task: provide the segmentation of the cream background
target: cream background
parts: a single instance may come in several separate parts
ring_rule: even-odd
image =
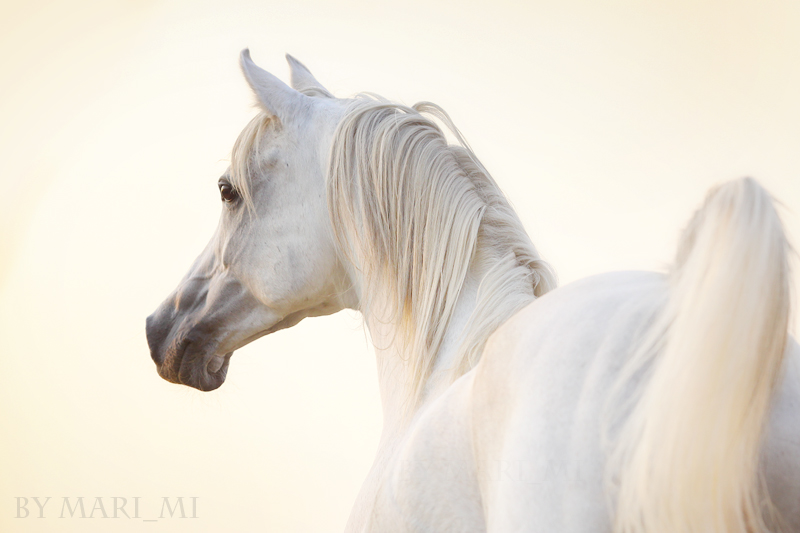
[[[156,376],[144,339],[144,319],[172,289],[210,236],[220,210],[216,184],[236,135],[253,114],[253,100],[237,66],[238,51],[249,45],[257,64],[288,80],[284,52],[295,54],[334,93],[344,97],[366,89],[409,104],[425,98],[446,108],[519,211],[539,250],[554,264],[562,283],[611,269],[663,269],[671,259],[679,231],[712,183],[745,175],[755,176],[785,204],[785,219],[796,245],[800,243],[800,4],[792,0],[768,2],[713,1],[415,2],[325,2],[312,0],[153,2],[6,2],[0,5],[0,172],[3,200],[0,216],[0,531],[340,531],[375,449],[381,423],[374,364],[355,312],[311,320],[240,350],[233,358],[227,384],[208,395],[167,383]],[[158,518],[161,496],[200,496],[197,520],[58,519],[62,496],[85,496],[88,512],[97,496],[141,496],[141,518]],[[52,496],[44,519],[15,519],[15,496]]]

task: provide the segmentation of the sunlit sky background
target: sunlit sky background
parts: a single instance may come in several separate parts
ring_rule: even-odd
[[[216,184],[236,135],[256,111],[236,61],[240,50],[249,46],[257,63],[287,80],[286,51],[298,57],[339,97],[369,90],[408,104],[428,99],[446,108],[518,210],[541,253],[554,264],[562,283],[611,269],[666,269],[683,225],[714,183],[746,175],[757,177],[784,205],[785,221],[796,245],[800,245],[800,2],[672,1],[451,2],[193,1],[6,2],[0,4],[0,226],[0,334],[3,370],[0,380],[0,531],[342,531],[352,502],[375,452],[381,421],[374,362],[355,312],[310,320],[240,350],[233,358],[227,384],[207,395],[159,379],[145,347],[144,320],[176,284],[212,234],[220,208]],[[88,513],[96,497],[141,496],[141,519],[158,518],[162,496],[198,496],[197,520],[58,519],[63,496],[85,496]],[[14,519],[16,496],[52,497],[43,519]]]

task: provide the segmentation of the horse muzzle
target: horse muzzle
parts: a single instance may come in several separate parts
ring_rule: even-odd
[[[174,322],[163,316],[162,307],[146,319],[146,334],[151,356],[156,365],[158,373],[163,379],[173,383],[186,385],[202,391],[210,391],[220,387],[225,380],[233,351],[223,354],[217,353],[217,344],[208,332],[204,332],[202,327],[186,328],[179,327],[174,331]]]

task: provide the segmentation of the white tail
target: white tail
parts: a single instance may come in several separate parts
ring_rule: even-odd
[[[748,178],[727,183],[710,192],[703,207],[695,214],[680,243],[668,301],[648,344],[640,351],[638,363],[649,362],[640,395],[622,427],[612,458],[619,484],[615,525],[616,533],[747,533],[767,531],[776,524],[758,467],[761,441],[770,403],[781,369],[787,340],[790,305],[788,254],[789,247],[771,197],[756,181]]]

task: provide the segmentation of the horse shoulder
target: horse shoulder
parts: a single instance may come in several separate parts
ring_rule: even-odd
[[[562,380],[553,381],[554,372],[561,371],[577,377],[595,366],[609,365],[618,369],[628,350],[617,351],[613,360],[598,359],[597,353],[603,345],[614,344],[621,348],[631,348],[637,337],[664,301],[667,291],[665,275],[649,272],[616,272],[589,277],[555,290],[536,300],[515,314],[490,337],[480,361],[476,367],[475,388],[484,405],[495,408],[531,391],[531,380],[546,379],[551,386],[544,387],[542,392],[554,391],[568,384]],[[565,374],[564,380],[571,381]]]
[[[601,445],[601,414],[608,391],[636,338],[663,302],[667,287],[665,277],[655,273],[624,272],[594,276],[551,292],[521,310],[496,331],[490,339],[475,372],[472,399],[474,446],[488,529],[502,531],[526,526],[532,531],[581,531],[609,520],[603,486],[605,457]]]

